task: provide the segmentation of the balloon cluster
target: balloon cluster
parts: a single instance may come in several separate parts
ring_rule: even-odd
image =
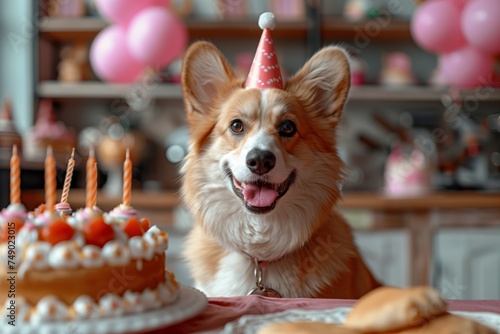
[[[100,13],[108,20],[114,23],[101,31],[94,40],[90,49],[90,61],[93,69],[97,76],[106,81],[117,83],[130,83],[140,78],[145,68],[149,66],[154,68],[165,67],[182,54],[186,47],[188,38],[187,30],[181,19],[169,11],[170,0],[96,0],[96,5]]]
[[[426,50],[439,53],[438,71],[447,84],[456,87],[469,88],[490,84],[493,70],[494,56],[500,53],[500,0],[430,0],[422,4],[416,11],[411,23],[411,32],[416,43]]]

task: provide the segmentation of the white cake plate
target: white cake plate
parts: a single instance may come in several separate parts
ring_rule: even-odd
[[[85,321],[78,321],[56,322],[32,324],[26,323],[16,323],[16,327],[8,325],[4,318],[0,326],[0,333],[5,334],[9,333],[16,334],[100,334],[123,333],[138,333],[146,331],[150,331],[178,323],[188,319],[202,312],[208,304],[208,300],[204,294],[198,290],[191,287],[181,285],[179,299],[174,303],[161,308],[140,313],[124,315],[119,317],[97,318]]]

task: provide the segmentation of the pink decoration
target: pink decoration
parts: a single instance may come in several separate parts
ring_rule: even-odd
[[[470,2],[464,9],[462,17],[461,25],[464,34],[469,44],[491,54],[495,54],[500,53],[500,0],[476,0]]]
[[[283,81],[281,75],[281,70],[279,66],[276,52],[270,30],[269,28],[265,28],[263,31],[247,80],[245,86],[248,88],[256,88],[260,89],[273,88],[283,89]]]
[[[441,74],[445,77],[448,84],[458,87],[469,88],[489,84],[493,70],[493,60],[492,56],[486,54],[473,47],[469,46],[448,54],[441,55],[440,60],[440,68]]]
[[[411,31],[414,39],[421,47],[430,51],[442,53],[451,52],[466,45],[466,41],[461,31],[460,22],[460,10],[458,6],[450,1],[444,0],[435,0],[426,2],[417,9],[411,23]]]
[[[100,13],[108,20],[114,23],[120,24],[125,26],[129,24],[130,20],[137,14],[144,9],[150,7],[155,6],[159,6],[168,7],[170,4],[170,0],[95,0],[96,5]]]
[[[145,65],[154,66],[166,66],[182,54],[186,47],[188,37],[187,30],[182,21],[167,9],[160,7],[152,7],[143,10],[132,19],[129,25],[127,35],[127,42],[128,48],[133,57]]]
[[[460,11],[472,0],[447,0],[451,3],[456,6]]]
[[[126,39],[125,30],[119,26],[109,26],[99,33],[93,42],[90,51],[90,60],[92,67],[95,72],[101,79],[117,83],[131,83],[138,79],[144,70],[144,66],[130,55],[126,45]]]

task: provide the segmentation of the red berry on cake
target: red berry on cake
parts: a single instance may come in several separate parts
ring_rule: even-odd
[[[135,236],[141,236],[145,233],[142,226],[138,219],[134,217],[134,218],[127,219],[129,220],[122,226],[122,230],[127,234],[129,238],[131,238]]]
[[[148,230],[150,227],[150,223],[148,218],[141,218],[140,221],[142,228],[142,229],[144,232],[148,231]]]
[[[54,245],[58,244],[60,242],[70,240],[72,239],[75,232],[74,228],[69,225],[66,221],[62,220],[56,220],[42,227],[39,232],[39,237],[40,241],[44,241]]]
[[[12,237],[17,236],[17,235],[20,229],[23,227],[24,223],[20,219],[14,218],[12,219],[7,220],[1,224],[0,225],[0,243],[7,242],[10,234]]]
[[[108,224],[104,221],[103,217],[97,217],[87,223],[83,226],[83,233],[85,238],[86,244],[94,245],[102,248],[107,242],[114,239],[114,231],[112,226]]]

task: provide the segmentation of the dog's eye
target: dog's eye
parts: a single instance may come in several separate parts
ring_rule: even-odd
[[[279,126],[278,131],[281,137],[291,137],[295,134],[297,130],[296,126],[294,122],[290,120],[284,120]]]
[[[230,128],[233,133],[238,134],[242,133],[244,130],[244,126],[242,121],[240,120],[236,120],[232,121]]]

